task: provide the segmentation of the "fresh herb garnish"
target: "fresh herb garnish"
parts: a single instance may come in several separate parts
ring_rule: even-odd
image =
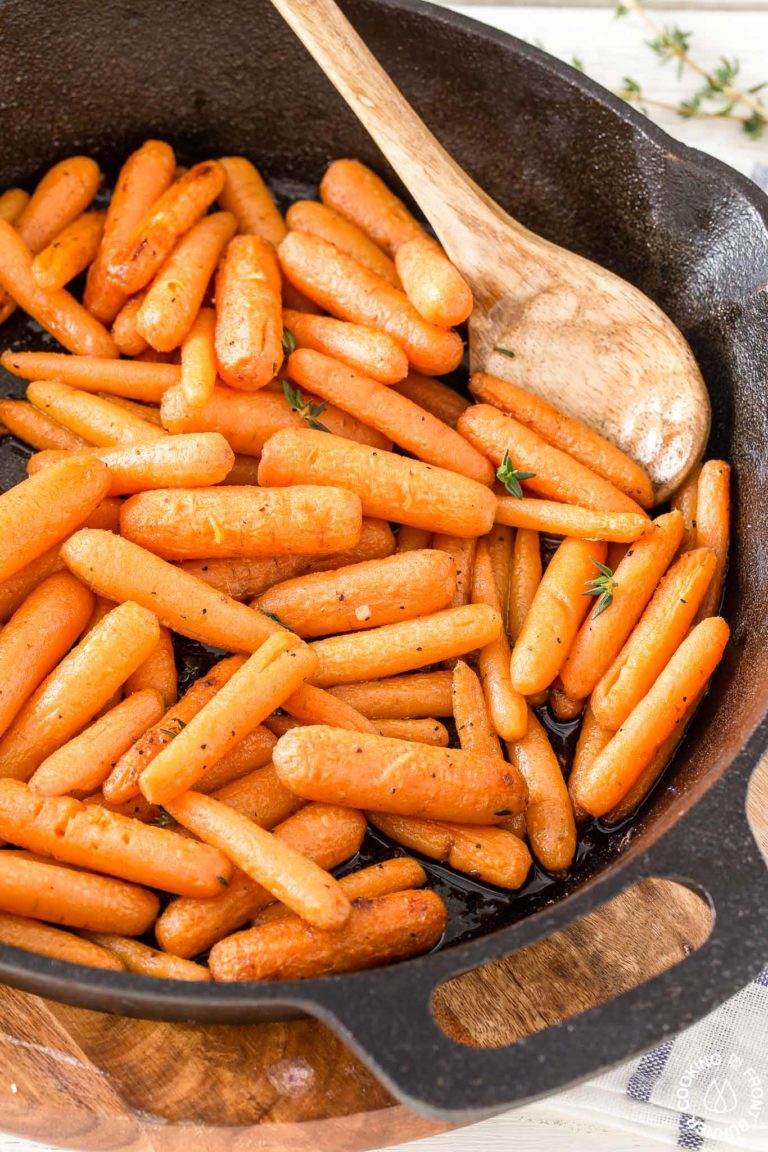
[[[285,355],[288,356],[296,349],[297,344],[296,339],[292,332],[288,328],[284,328],[282,338],[282,347]]]
[[[585,581],[586,591],[582,594],[599,598],[591,619],[596,619],[612,604],[614,592],[617,586],[613,572],[608,566],[590,557],[593,563],[599,571],[599,575],[592,579]]]
[[[299,387],[293,388],[288,381],[283,381],[283,393],[292,411],[296,412],[301,418],[305,420],[309,428],[326,432],[331,431],[317,419],[327,409],[327,401],[315,404],[305,398]]]
[[[153,821],[154,825],[161,828],[167,828],[176,825],[177,823],[176,819],[163,807],[159,807]]]
[[[173,717],[169,720],[169,724],[173,724],[177,726],[175,729],[167,728],[159,728],[158,731],[170,739],[174,739],[186,726],[186,722],[177,717]]]
[[[515,352],[502,346],[494,346],[494,351],[495,351],[509,358],[515,358]]]
[[[504,486],[509,494],[518,499],[523,499],[523,492],[520,481],[536,477],[535,473],[517,470],[513,465],[508,450],[505,450],[503,460],[496,473],[497,478]]]
[[[284,623],[276,613],[260,608],[259,611],[264,615],[271,619],[281,627],[290,632],[294,632],[296,631]]]

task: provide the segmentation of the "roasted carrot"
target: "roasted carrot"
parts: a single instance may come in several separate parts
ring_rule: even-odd
[[[0,401],[0,422],[12,433],[36,449],[41,450],[51,449],[69,451],[87,448],[90,442],[67,428],[52,417],[25,401],[7,399]]]
[[[339,879],[339,884],[349,901],[368,900],[392,893],[421,887],[426,883],[427,877],[423,867],[415,860],[408,857],[399,856],[347,874]],[[294,917],[289,909],[281,903],[275,903],[261,910],[253,922],[253,927],[268,923],[281,922]]]
[[[8,349],[0,358],[0,364],[8,371],[29,380],[53,380],[89,392],[114,394],[131,399],[152,402],[160,400],[165,391],[179,382],[180,369],[178,365],[106,359],[41,352],[14,352]]]
[[[264,447],[259,473],[260,484],[267,486],[280,486],[300,483],[337,485],[357,494],[361,499],[364,515],[406,523],[412,526],[468,537],[485,534],[491,528],[497,500],[489,489],[476,481],[444,469],[361,445],[319,431],[287,429],[275,434]]]
[[[566,693],[573,699],[579,700],[588,696],[615,659],[640,617],[677,550],[683,534],[682,514],[674,510],[654,520],[648,532],[632,546],[611,576],[604,575],[596,566],[591,580],[601,581],[584,589],[596,593],[595,607],[590,610],[560,669],[560,676]]]
[[[108,207],[101,246],[87,278],[83,301],[90,312],[105,324],[113,322],[127,296],[109,279],[107,271],[148,211],[168,188],[173,180],[176,161],[173,149],[166,143],[149,139],[138,150],[131,154],[121,169]]]
[[[232,873],[230,861],[218,850],[163,828],[150,826],[113,813],[97,805],[86,805],[71,797],[43,797],[33,792],[27,785],[13,779],[1,779],[0,787],[0,835],[29,850],[64,862],[182,895],[195,896],[213,896]]]
[[[636,706],[594,762],[574,791],[574,799],[578,805],[592,815],[599,816],[614,809],[634,785],[665,742],[682,723],[690,702],[702,689],[722,657],[729,635],[728,624],[720,617],[710,617],[697,624],[679,647],[644,698]]]
[[[473,297],[470,287],[437,243],[425,234],[413,238],[400,245],[395,256],[396,269],[406,295],[417,310],[428,322],[447,328],[460,324],[467,320],[473,309]]]
[[[222,483],[230,485],[243,485],[254,486],[258,485],[258,458],[244,455],[235,455],[232,467]]]
[[[193,639],[230,651],[253,651],[272,633],[280,630],[280,626],[262,614],[242,605],[142,548],[109,532],[87,529],[74,533],[60,550],[66,565],[92,589],[116,601],[133,600],[156,612],[161,624]],[[50,475],[51,469],[42,475]]]
[[[96,944],[70,932],[62,930],[29,918],[0,913],[0,943],[60,960],[91,967],[124,971],[125,967],[119,959]]]
[[[220,376],[233,388],[249,391],[260,389],[275,377],[283,361],[283,325],[279,267],[272,245],[257,235],[237,236],[229,244],[216,277],[216,309],[215,348]]]
[[[680,511],[683,518],[684,527],[683,536],[679,549],[679,555],[696,547],[697,513],[699,479],[701,472],[701,465],[697,465],[689,474],[684,482],[673,495],[670,501],[671,509]]]
[[[470,402],[452,388],[435,378],[411,371],[406,378],[393,386],[394,390],[429,412],[434,416],[454,428],[463,412],[470,406]]]
[[[588,814],[579,806],[574,797],[581,782],[591,769],[592,764],[613,736],[613,731],[601,725],[594,713],[590,702],[586,708],[579,733],[572,766],[568,779],[568,789],[572,799],[575,818],[579,824],[588,818]]]
[[[55,381],[32,382],[27,389],[27,397],[30,402],[94,445],[105,446],[134,444],[162,438],[166,435],[165,430],[100,397]]]
[[[123,244],[114,247],[106,269],[108,277],[127,294],[137,292],[148,284],[168,258],[177,242],[193,226],[219,194],[224,184],[224,171],[216,161],[206,161],[191,168],[172,184],[154,203]]]
[[[58,163],[50,169],[38,184],[16,222],[16,227],[23,241],[32,252],[39,253],[57,237],[65,227],[81,215],[94,198],[101,180],[101,173],[95,161],[85,156],[74,156]]]
[[[368,236],[349,220],[324,203],[304,200],[293,203],[286,214],[286,222],[292,231],[307,232],[328,242],[396,287],[400,287],[400,281],[393,261]]]
[[[431,745],[438,747],[448,747],[450,743],[450,735],[446,727],[434,718],[412,719],[377,718],[373,723],[376,729],[380,735],[400,740]]]
[[[201,407],[208,402],[213,394],[217,376],[217,368],[215,352],[215,311],[211,308],[201,307],[181,346],[181,377],[180,386],[185,402],[193,408]]]
[[[582,422],[568,416],[539,396],[498,377],[482,373],[472,373],[469,389],[477,399],[493,406],[525,425],[553,446],[563,451],[612,484],[645,508],[652,507],[654,500],[652,484],[645,470],[620,449]]]
[[[158,693],[165,709],[176,703],[178,691],[178,681],[172,637],[168,629],[161,626],[158,643],[144,662],[126,679],[125,690],[128,695],[150,689]]]
[[[447,553],[453,558],[456,571],[456,588],[451,603],[451,607],[459,607],[470,603],[471,599],[472,587],[477,541],[476,537],[469,538],[443,533],[435,533],[432,543],[434,548]]]
[[[118,959],[127,971],[163,979],[190,981],[208,981],[212,979],[210,972],[200,964],[168,955],[141,942],[118,934],[110,934],[100,931],[87,933],[87,937],[90,941]]]
[[[398,676],[360,683],[347,683],[330,689],[330,693],[368,717],[400,719],[413,718],[445,717],[453,714],[451,690],[451,671],[437,671]]]
[[[329,692],[304,682],[299,689],[284,700],[281,709],[299,722],[305,724],[323,724],[350,730],[375,733],[378,729],[368,718],[351,706]]]
[[[492,726],[481,683],[475,672],[463,660],[457,661],[451,674],[451,688],[453,715],[461,748],[468,753],[476,753],[485,757],[502,756],[501,748],[498,737]]]
[[[598,539],[606,541],[632,542],[639,539],[650,527],[650,522],[644,514],[625,512],[605,512],[569,504],[530,498],[501,497],[498,501],[496,515],[497,523],[531,531],[568,536],[584,539]]]
[[[684,639],[693,623],[717,569],[716,555],[709,549],[697,549],[683,554],[662,580],[632,633],[596,686],[592,698],[592,707],[601,724],[612,729],[618,729],[647,693]]]
[[[263,179],[252,163],[244,157],[236,156],[222,158],[218,161],[225,174],[223,187],[218,197],[219,207],[235,216],[239,234],[256,235],[276,245],[284,236],[287,229]]]
[[[401,345],[414,368],[428,375],[437,375],[452,371],[459,365],[463,354],[463,342],[456,332],[429,323],[422,317],[403,292],[329,243],[308,233],[290,232],[280,244],[278,253],[283,273],[290,283],[327,311],[339,318],[387,333]]]
[[[505,621],[508,617],[508,611],[510,579],[514,542],[514,531],[509,527],[497,524],[486,537],[487,546],[499,598],[502,615]]]
[[[516,531],[510,568],[507,622],[507,630],[512,643],[516,642],[529,611],[542,577],[542,564],[539,533],[534,530],[521,528]]]
[[[20,188],[9,188],[0,194],[0,219],[7,221],[11,224],[15,224],[30,199],[29,194]]]
[[[138,330],[137,323],[139,312],[144,302],[147,290],[146,289],[128,298],[116,316],[112,325],[111,334],[121,354],[128,356],[138,356],[147,350],[149,346],[145,338]]]
[[[162,948],[171,953],[186,958],[197,955],[245,923],[273,901],[273,896],[241,871],[235,871],[229,886],[212,899],[181,899],[173,901],[160,916],[156,925],[156,936]],[[273,835],[326,870],[335,867],[358,852],[365,831],[365,820],[360,812],[335,806],[310,804],[275,828]]]
[[[401,245],[412,238],[423,235],[423,229],[400,200],[375,173],[357,160],[341,159],[333,162],[324,175],[319,189],[324,203],[355,224],[381,248],[393,258]]]
[[[46,291],[54,291],[63,287],[88,267],[94,259],[98,249],[104,225],[105,213],[101,211],[85,212],[69,224],[52,240],[50,244],[36,255],[32,265],[32,273],[38,285]]]
[[[407,525],[401,525],[397,533],[396,546],[396,552],[401,553],[429,548],[432,542],[432,533],[424,529],[415,528]]]
[[[226,789],[231,784],[236,783],[270,764],[272,752],[277,740],[265,726],[259,725],[206,772],[205,777],[196,783],[196,790],[208,794],[215,794]]]
[[[383,332],[326,316],[311,315],[283,309],[283,323],[297,348],[310,350],[332,357],[353,369],[387,385],[403,380],[408,371],[408,360],[402,349],[392,337]]]
[[[562,722],[569,722],[578,718],[584,709],[585,699],[570,696],[564,687],[559,675],[547,689],[547,697],[550,709],[555,718]],[[535,695],[528,699],[535,707],[539,700]]]
[[[524,809],[526,788],[517,770],[499,758],[469,754],[459,750],[414,743],[366,733],[351,732],[319,725],[298,727],[282,736],[274,750],[273,762],[284,785],[306,799],[340,803],[346,806],[463,823],[490,824]]]
[[[283,821],[304,806],[305,802],[289,791],[281,782],[274,767],[270,763],[207,794],[232,808],[263,828],[271,828]]]
[[[201,306],[208,284],[223,250],[235,233],[237,223],[230,212],[219,212],[202,218],[182,236],[148,288],[139,309],[136,320],[137,330],[150,346],[160,351],[170,351],[180,345],[190,331]]]
[[[730,465],[720,460],[710,460],[703,465],[699,476],[696,521],[696,548],[709,547],[715,554],[717,561],[716,570],[698,613],[699,621],[715,614],[720,607],[728,559],[730,532]]]
[[[527,706],[524,696],[514,688],[510,676],[510,650],[505,628],[501,627],[497,637],[480,649],[478,667],[485,697],[495,732],[505,740],[517,740],[525,734],[527,723]],[[487,605],[503,620],[504,612],[495,579],[487,538],[483,538],[478,541],[473,574],[472,601],[474,605]]]
[[[572,804],[560,766],[544,729],[538,720],[533,709],[529,709],[527,733],[523,739],[507,746],[511,762],[521,774],[527,786],[526,830],[533,854],[543,867],[556,874],[564,872],[571,865],[576,849],[576,830]]]

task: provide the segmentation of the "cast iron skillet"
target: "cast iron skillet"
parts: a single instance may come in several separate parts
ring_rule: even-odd
[[[434,954],[386,969],[298,983],[191,985],[81,968],[1,947],[0,976],[14,986],[90,1008],[174,1020],[239,1023],[308,1012],[330,1023],[396,1094],[423,1112],[446,1118],[476,1117],[551,1092],[618,1061],[695,1021],[753,977],[768,956],[765,870],[744,814],[751,770],[768,744],[766,659],[768,436],[765,395],[768,367],[768,202],[750,182],[716,162],[682,147],[581,75],[523,43],[416,0],[359,0],[343,4],[366,40],[437,135],[482,187],[534,230],[611,268],[652,295],[691,341],[713,397],[714,423],[710,452],[733,461],[736,479],[732,568],[725,608],[734,638],[673,771],[629,830],[589,836],[571,880],[554,887],[538,876],[514,899],[489,889],[486,900],[432,871],[456,912],[454,938]],[[93,155],[109,170],[148,135],[170,139],[185,159],[245,152],[287,193],[308,195],[332,157],[357,156],[389,175],[378,151],[265,0],[231,0],[214,10],[200,0],[110,0],[0,0],[0,187],[33,181],[52,162],[78,150]],[[677,878],[706,895],[717,914],[709,942],[683,964],[583,1015],[502,1050],[462,1048],[439,1031],[429,1010],[433,990],[445,979],[548,935],[645,876]],[[1,337],[26,347],[45,341],[20,323]],[[13,443],[3,447],[4,483],[21,477]],[[20,389],[7,377],[2,391]]]

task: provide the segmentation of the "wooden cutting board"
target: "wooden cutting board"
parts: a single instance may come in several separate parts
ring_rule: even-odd
[[[203,1027],[140,1021],[67,1007],[7,988],[0,988],[0,1128],[28,1137],[73,1148],[168,1152],[270,1149],[274,1152],[360,1152],[437,1133],[447,1127],[419,1117],[394,1101],[327,1028],[313,1020],[234,1027]],[[481,1046],[508,1043],[594,1005],[679,961],[706,939],[710,912],[695,894],[670,882],[648,880],[557,935],[443,985],[435,1000],[435,1014],[448,1033],[466,1044]],[[764,854],[768,855],[768,759],[755,774],[749,808]],[[652,931],[657,946],[649,959],[647,938]]]

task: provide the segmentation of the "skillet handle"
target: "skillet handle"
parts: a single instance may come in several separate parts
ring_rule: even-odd
[[[362,975],[355,993],[326,1004],[329,1022],[397,1097],[421,1113],[444,1120],[476,1120],[562,1089],[629,1058],[694,1023],[754,978],[768,959],[768,920],[764,913],[767,890],[766,865],[753,837],[744,806],[745,789],[729,775],[727,790],[721,779],[650,852],[630,861],[610,896],[644,877],[665,877],[685,884],[707,896],[715,916],[712,932],[705,944],[683,962],[618,997],[558,1025],[498,1049],[474,1049],[457,1044],[438,1027],[431,1010],[431,998],[439,983],[465,969],[467,964],[450,966],[450,950],[418,963]],[[433,961],[445,961],[435,980]]]

